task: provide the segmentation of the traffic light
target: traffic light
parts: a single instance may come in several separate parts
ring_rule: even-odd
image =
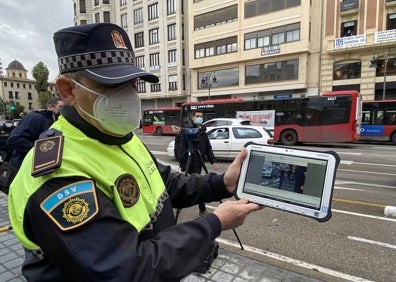
[[[10,110],[13,111],[15,110],[15,105],[13,104],[10,105]]]

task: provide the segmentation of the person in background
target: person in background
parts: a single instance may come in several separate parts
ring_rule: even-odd
[[[204,165],[205,157],[212,165],[214,170],[218,170],[218,165],[214,155],[210,141],[206,133],[206,128],[202,126],[203,118],[203,112],[194,111],[191,118],[191,123],[185,125],[185,127],[175,139],[175,149],[177,153],[179,164],[181,172],[190,174],[195,173],[201,174]],[[205,203],[202,202],[198,204],[199,210],[199,216],[205,216],[207,213]],[[191,129],[196,129],[193,134],[193,136],[186,136],[186,130]]]
[[[224,201],[209,215],[176,224],[174,209],[193,206],[200,202],[216,201],[233,196],[243,160],[248,153],[244,148],[224,174],[188,175],[171,171],[171,167],[162,165],[133,132],[139,125],[141,103],[137,90],[137,79],[150,83],[158,83],[158,77],[137,67],[131,43],[125,30],[111,22],[71,26],[54,33],[54,41],[61,76],[56,80],[57,89],[64,103],[62,114],[26,156],[19,171],[11,185],[8,200],[9,214],[14,233],[25,249],[27,254],[21,270],[28,281],[178,281],[193,272],[206,272],[217,255],[218,245],[215,240],[221,232],[241,225],[250,213],[262,208],[258,205],[250,202],[246,199]]]
[[[45,105],[45,109],[33,111],[28,114],[22,119],[14,130],[12,130],[8,138],[7,143],[8,147],[12,150],[10,162],[15,168],[19,168],[21,165],[24,158],[28,152],[33,146],[35,142],[43,131],[47,130],[58,117],[61,109],[63,105],[63,101],[59,98],[49,98]]]

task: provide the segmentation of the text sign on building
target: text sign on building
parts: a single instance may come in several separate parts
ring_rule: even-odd
[[[275,95],[273,96],[275,100],[290,99],[292,99],[292,94],[278,94],[280,95]]]
[[[382,43],[396,41],[396,29],[391,29],[393,30],[388,30],[377,32],[374,35],[374,43]]]
[[[335,49],[348,48],[353,47],[364,46],[366,43],[366,35],[364,34],[359,34],[359,35],[344,37],[339,38],[335,39]]]
[[[276,54],[280,53],[280,45],[272,45],[270,46],[266,46],[262,47],[261,54],[263,56],[269,55]]]

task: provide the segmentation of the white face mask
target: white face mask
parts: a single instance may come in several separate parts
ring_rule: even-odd
[[[95,101],[93,107],[93,116],[88,113],[77,105],[79,109],[89,116],[98,121],[103,128],[112,133],[117,135],[124,136],[139,127],[140,117],[140,110],[141,106],[138,94],[135,88],[133,88],[130,82],[125,83],[116,88],[111,88],[102,93],[97,92],[73,80],[72,80],[76,85],[93,94],[98,96]]]

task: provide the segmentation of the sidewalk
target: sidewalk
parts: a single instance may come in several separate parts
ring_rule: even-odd
[[[311,270],[301,269],[291,270],[292,266],[288,266],[283,263],[275,262],[271,264],[262,260],[249,258],[239,253],[242,251],[234,250],[227,250],[225,246],[221,246],[218,257],[214,262],[211,269],[205,275],[189,275],[181,281],[186,282],[232,282],[255,281],[259,282],[280,281],[310,282],[319,281],[340,281],[339,279],[330,277]],[[24,256],[24,252],[19,242],[14,235],[13,230],[0,233],[0,281],[5,282],[15,282],[26,281],[21,274],[21,266]],[[9,222],[7,204],[7,198],[5,194],[0,192],[0,227],[9,226]]]

